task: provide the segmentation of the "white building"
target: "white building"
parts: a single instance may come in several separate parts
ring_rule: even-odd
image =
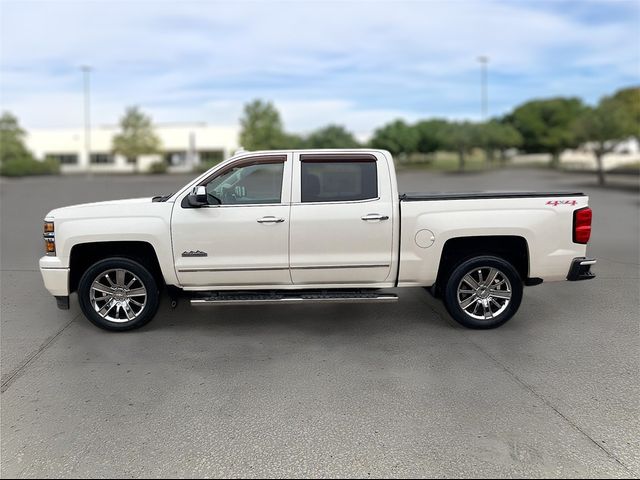
[[[640,162],[640,143],[636,138],[632,138],[626,141],[618,143],[612,151],[604,155],[602,159],[603,169],[607,171],[630,164]],[[597,162],[595,154],[593,152],[593,145],[586,144],[577,149],[567,150],[563,152],[560,158],[562,164],[567,168],[571,168],[593,170],[597,169]]]
[[[640,142],[636,139],[632,138],[616,145],[612,152],[605,154],[602,159],[603,163],[603,169],[607,171],[633,164],[640,162]],[[560,163],[562,167],[566,169],[585,170],[597,170],[597,162],[596,157],[593,151],[593,145],[585,144],[579,148],[565,150],[560,156]],[[524,154],[520,153],[512,157],[512,162],[516,164],[525,164],[534,163],[547,164],[551,159],[551,155],[546,153],[532,154]]]
[[[91,172],[134,172],[136,167],[135,163],[130,163],[123,157],[112,153],[112,139],[120,130],[118,126],[91,127],[90,136],[90,156],[86,152],[84,128],[54,129],[33,129],[28,131],[26,139],[27,146],[39,160],[48,157],[59,159],[62,173]],[[195,166],[201,163],[220,161],[229,157],[238,147],[239,128],[235,127],[210,126],[204,123],[158,124],[153,127],[161,142],[161,154],[139,156],[136,168],[141,172],[147,171],[152,163],[161,161],[166,163],[171,171],[190,171]]]

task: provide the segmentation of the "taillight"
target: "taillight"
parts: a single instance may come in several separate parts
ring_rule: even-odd
[[[591,233],[592,211],[588,206],[574,211],[573,224],[573,243],[587,244],[590,238]]]

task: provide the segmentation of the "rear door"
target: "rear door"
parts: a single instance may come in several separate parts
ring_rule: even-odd
[[[392,260],[393,222],[393,202],[391,196],[390,176],[385,158],[372,153],[327,153],[317,154],[301,152],[294,154],[290,236],[290,266],[293,283],[297,285],[315,285],[370,284],[383,282],[389,277]]]

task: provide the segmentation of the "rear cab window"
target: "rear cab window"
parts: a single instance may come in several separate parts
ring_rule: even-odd
[[[300,159],[301,165],[301,203],[364,201],[378,198],[378,179],[376,158],[368,155],[362,156],[340,156],[302,155]]]

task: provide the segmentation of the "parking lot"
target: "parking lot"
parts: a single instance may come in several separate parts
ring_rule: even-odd
[[[45,291],[36,265],[42,250],[42,217],[51,208],[76,203],[168,193],[188,181],[188,176],[113,176],[36,178],[0,181],[1,223],[1,477],[299,477],[303,476],[350,477],[491,477],[495,476],[570,477],[636,477],[640,475],[639,364],[639,199],[636,178],[617,188],[596,188],[594,175],[560,174],[542,169],[518,169],[470,174],[450,174],[405,170],[399,173],[400,191],[583,190],[590,195],[595,224],[589,254],[598,258],[596,280],[527,287],[519,314],[502,328],[489,331],[467,331],[450,320],[441,304],[422,289],[399,289],[400,303],[388,305],[336,305],[192,308],[184,301],[173,312],[165,299],[154,321],[142,329],[121,335],[96,328],[82,317],[74,296],[70,312],[57,310],[54,299]]]

